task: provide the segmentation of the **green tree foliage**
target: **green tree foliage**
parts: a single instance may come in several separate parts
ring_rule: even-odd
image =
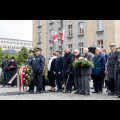
[[[18,56],[16,60],[18,64],[18,65],[22,65],[26,63],[28,56],[28,50],[24,47],[23,46],[19,52]]]
[[[34,57],[35,55],[36,57],[36,52],[37,48],[36,46],[33,50]]]

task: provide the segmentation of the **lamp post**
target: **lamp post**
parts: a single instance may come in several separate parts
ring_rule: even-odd
[[[62,57],[63,47],[63,43],[61,38],[61,55]],[[62,35],[63,24],[63,20],[60,20],[61,26],[61,33]]]

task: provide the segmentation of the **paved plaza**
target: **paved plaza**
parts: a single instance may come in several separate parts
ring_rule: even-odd
[[[107,91],[106,93],[106,88],[103,89],[103,93],[102,94],[98,94],[90,93],[92,94],[90,96],[78,95],[74,94],[75,91],[74,91],[71,93],[64,93],[52,92],[52,93],[48,91],[51,88],[48,86],[46,87],[46,91],[45,93],[37,94],[33,93],[35,94],[24,93],[22,92],[20,93],[18,88],[12,88],[4,87],[4,89],[1,85],[0,87],[0,100],[120,100],[120,98],[119,98],[116,96],[108,96]],[[91,92],[95,91],[92,89],[91,89]],[[91,81],[91,85],[92,87],[92,83]]]

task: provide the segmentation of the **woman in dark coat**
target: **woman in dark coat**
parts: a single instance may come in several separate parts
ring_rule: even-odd
[[[10,69],[9,74],[9,78],[11,79],[17,72],[17,66],[18,66],[14,58],[15,57],[11,57],[11,61],[8,66],[9,71]],[[15,79],[11,84],[12,88],[13,86],[16,87],[17,83],[17,76]]]

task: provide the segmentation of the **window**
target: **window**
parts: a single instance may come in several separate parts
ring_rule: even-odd
[[[38,20],[38,27],[41,27],[42,25],[42,21],[40,20]]]
[[[41,35],[42,35],[40,31],[38,34],[38,44],[42,43],[41,42]]]
[[[79,42],[78,47],[80,54],[83,54],[84,44],[85,43],[80,43]]]
[[[80,23],[79,24],[79,34],[82,35],[84,34],[84,23],[82,22]]]
[[[103,40],[98,40],[97,43],[97,45],[101,47],[102,49],[103,47]]]
[[[60,46],[58,46],[58,50],[60,50],[61,52],[62,47]]]
[[[54,30],[52,28],[50,31],[50,39],[53,40],[54,34]]]
[[[70,52],[73,52],[73,45],[71,44],[69,44],[68,47],[70,50]]]
[[[97,31],[103,31],[103,20],[97,20]]]
[[[50,52],[54,51],[53,50],[53,47],[50,47]]]
[[[54,23],[54,20],[50,20],[50,23]]]
[[[72,37],[73,36],[72,29],[72,25],[68,25],[68,37]]]

